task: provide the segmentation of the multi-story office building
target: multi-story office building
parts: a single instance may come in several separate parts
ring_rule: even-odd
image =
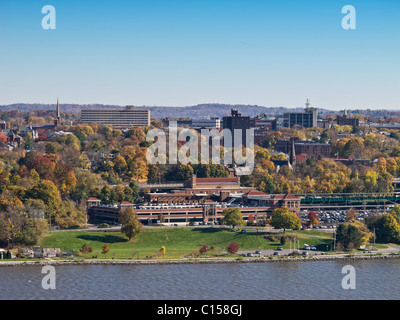
[[[257,129],[260,129],[260,131],[272,131],[277,130],[277,120],[275,116],[269,116],[265,114],[261,114],[251,119],[251,126]]]
[[[168,127],[173,125],[182,128],[186,127],[200,131],[202,129],[217,129],[219,130],[221,126],[221,119],[217,118],[205,119],[181,119],[171,120],[168,118],[162,119],[164,127]]]
[[[150,110],[146,109],[136,109],[132,106],[128,106],[124,109],[89,109],[83,108],[81,111],[81,122],[86,123],[95,123],[103,125],[111,125],[114,127],[119,128],[142,127],[146,127],[150,125]]]
[[[310,102],[309,104],[308,98],[306,104],[305,112],[292,112],[284,113],[283,118],[283,127],[288,127],[290,128],[296,125],[303,126],[301,127],[308,128],[316,127],[318,126],[317,119],[317,112],[316,108],[314,108],[310,107]]]
[[[302,154],[306,154],[310,157],[314,157],[316,158],[320,156],[323,157],[330,158],[331,148],[330,143],[320,143],[308,141],[301,141],[296,138],[292,138],[294,141],[295,154],[298,155]],[[291,140],[276,140],[275,151],[281,152],[289,154],[291,150]]]
[[[350,117],[348,115],[347,110],[344,110],[344,112],[342,116],[338,115],[336,118],[336,121],[338,125],[348,125],[353,127],[358,126],[359,126],[359,119]]]
[[[260,145],[261,145],[263,140],[265,137],[265,132],[268,131],[273,131],[277,130],[277,120],[275,116],[269,116],[265,114],[261,114],[251,119],[251,125],[254,129],[254,143]]]
[[[231,116],[227,116],[223,117],[223,129],[228,129],[231,131],[232,137],[232,142],[231,146],[233,147],[237,144],[236,143],[240,144],[237,140],[235,143],[235,135],[234,133],[236,129],[242,130],[241,131],[241,144],[245,147],[247,147],[246,139],[247,135],[247,130],[250,129],[251,125],[250,117],[241,115],[236,109],[232,109],[231,112]],[[224,146],[228,145],[227,144],[224,137]]]
[[[208,129],[220,129],[221,124],[221,120],[218,118],[212,118],[210,119],[192,119],[191,126],[194,128],[199,129],[203,128]]]
[[[192,119],[175,119],[164,118],[163,120],[162,118],[163,126],[166,128],[173,125],[178,127],[181,128],[188,127],[188,128],[192,126]]]

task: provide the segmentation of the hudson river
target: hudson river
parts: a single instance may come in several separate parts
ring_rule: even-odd
[[[257,263],[150,265],[103,265],[55,266],[56,278],[56,289],[42,289],[42,279],[47,275],[41,273],[42,266],[8,267],[0,268],[1,279],[0,300],[30,299],[77,300],[83,299],[154,300],[172,299],[181,300],[262,300],[274,299],[301,300],[308,299],[315,300],[324,299],[333,300],[366,299],[377,300],[400,299],[400,259],[389,259],[388,260],[326,261]],[[341,271],[346,264],[354,267],[356,289],[342,289],[342,279],[347,275]]]

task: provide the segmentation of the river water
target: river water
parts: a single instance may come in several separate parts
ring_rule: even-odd
[[[101,265],[55,266],[55,289],[42,289],[42,266],[9,267],[0,268],[1,283],[0,300],[37,300],[41,299],[64,300],[100,299],[133,300],[266,300],[274,299],[293,300],[327,300],[343,300],[360,299],[385,300],[400,299],[400,260],[396,259],[380,260],[284,262],[209,264],[147,265]],[[342,289],[342,279],[347,275],[341,271],[345,265],[353,265],[355,272],[355,289]]]

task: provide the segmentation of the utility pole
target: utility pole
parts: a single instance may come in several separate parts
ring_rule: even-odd
[[[256,217],[256,224],[257,236],[258,234],[258,217],[257,210],[255,215]]]
[[[366,216],[366,204],[365,199],[363,205],[364,203],[364,216]]]
[[[337,250],[336,249],[336,230],[334,230],[334,242],[333,251]]]

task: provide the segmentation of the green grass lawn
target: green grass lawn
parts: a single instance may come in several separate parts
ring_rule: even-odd
[[[138,251],[140,259],[150,256],[157,256],[161,246],[166,246],[166,254],[164,258],[180,258],[200,249],[203,244],[215,246],[215,251],[204,254],[210,256],[226,253],[226,248],[230,242],[236,241],[240,246],[240,250],[275,249],[280,245],[280,235],[271,235],[264,232],[248,231],[245,233],[233,232],[228,229],[212,228],[153,228],[149,229],[145,229],[135,238],[130,241],[120,232],[102,232],[74,231],[52,232],[43,239],[41,243],[42,247],[58,247],[65,251],[73,250],[79,251],[84,243],[93,248],[93,252],[87,255],[88,258],[96,254],[98,258],[105,258],[101,253],[103,244],[108,244],[110,251],[107,255],[107,258],[137,258]],[[326,250],[326,244],[331,242],[331,235],[323,232],[311,231],[287,231],[285,236],[294,237],[300,241],[300,248],[304,243],[321,247],[322,250]],[[287,241],[283,248],[289,248],[289,241]]]

